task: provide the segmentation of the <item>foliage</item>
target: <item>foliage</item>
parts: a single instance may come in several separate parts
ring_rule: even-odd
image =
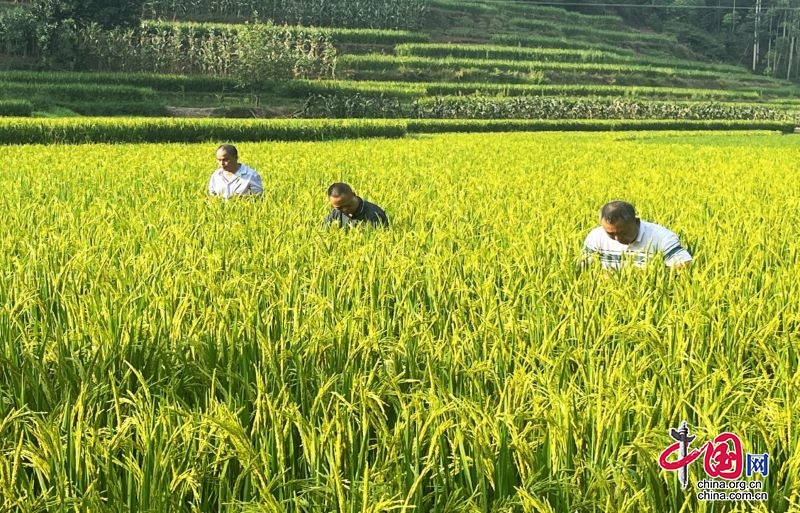
[[[410,108],[403,105],[398,98],[379,92],[370,94],[357,92],[352,94],[312,95],[307,98],[300,113],[300,117],[321,118],[398,118],[411,117]]]
[[[728,59],[727,49],[723,39],[716,35],[689,23],[670,22],[665,26],[665,30],[674,35],[679,40],[691,47],[701,49],[704,55],[715,61],[724,61]]]
[[[11,8],[0,9],[0,55],[16,56],[26,58],[38,56],[35,35],[36,31],[37,21],[29,8],[21,7]]]
[[[177,27],[161,24],[157,25],[143,24],[141,28],[131,29],[100,30],[96,25],[80,31],[80,45],[83,51],[83,67],[87,70],[186,74],[195,73],[215,75],[228,75],[233,73],[233,63],[237,54],[237,34],[228,30],[205,30],[201,32],[187,27]]]
[[[95,25],[107,29],[118,27],[128,27],[138,24],[143,0],[118,0],[111,2],[104,0],[33,0],[30,10],[35,21],[37,45],[43,65],[51,69],[74,69],[80,54],[79,41],[79,33],[82,28]]]
[[[337,44],[363,45],[376,44],[387,45],[416,42],[427,42],[431,37],[426,33],[403,30],[379,29],[360,28],[303,26],[302,30],[311,33],[321,32],[330,37]],[[141,25],[148,31],[186,34],[192,37],[202,38],[208,35],[226,35],[235,36],[239,30],[249,24],[233,23],[210,23],[146,20]]]
[[[268,88],[270,84],[292,78],[304,78],[326,76],[331,76],[334,72],[336,60],[336,50],[327,34],[319,31],[306,31],[301,28],[277,27],[269,22],[264,24],[256,23],[242,27],[238,32],[237,43],[237,57],[235,65],[235,73],[239,84],[249,90],[260,91]]]
[[[663,2],[655,6],[652,1],[636,0],[623,4],[609,0],[600,0],[587,8],[594,14],[608,14],[620,16],[635,25],[648,27],[673,36],[680,42],[688,45],[698,54],[710,59],[720,59],[752,66],[755,52],[755,71],[776,76],[797,77],[800,72],[792,46],[796,45],[796,38],[800,30],[799,3],[795,0],[781,0],[773,2],[764,2],[758,14],[756,6],[761,0],[722,0],[718,2],[689,2],[678,0]],[[754,45],[755,39],[760,44]]]
[[[143,5],[145,0],[116,0],[112,1],[104,0],[32,0],[32,6],[33,12],[40,23],[51,24],[56,24],[70,20],[79,26],[84,26],[92,24],[97,24],[104,28],[122,27],[126,26],[131,27],[139,23]]]
[[[274,82],[294,77],[332,76],[336,61],[336,51],[328,34],[321,30],[299,27],[277,26],[269,22],[238,26],[235,30],[218,25],[145,23],[138,29],[101,30],[96,25],[79,31],[79,45],[82,50],[82,67],[91,70],[183,74],[201,74],[236,77],[239,84],[245,85],[251,90],[262,90]]]

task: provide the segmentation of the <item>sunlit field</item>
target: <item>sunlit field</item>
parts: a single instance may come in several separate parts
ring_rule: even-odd
[[[217,144],[4,146],[0,183],[0,461],[0,511],[185,512],[516,512],[800,510],[800,222],[800,137],[770,133],[696,134],[626,132],[450,135],[312,143],[240,143],[240,160],[261,172],[266,195],[260,200],[211,200],[205,194]],[[647,269],[613,273],[578,269],[582,240],[597,222],[599,206],[612,198],[633,201],[642,218],[672,228],[696,258],[690,270],[675,275],[657,262]],[[662,471],[657,460],[683,419],[697,437],[693,449],[727,430],[740,436],[746,453],[769,453],[766,501],[707,503],[696,499],[703,458],[689,466],[690,487],[683,491],[676,472]],[[334,181],[347,181],[363,197],[385,208],[390,230],[326,230],[321,225],[329,210],[325,190]]]

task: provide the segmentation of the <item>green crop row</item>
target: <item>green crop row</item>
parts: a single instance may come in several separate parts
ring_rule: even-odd
[[[337,27],[327,29],[335,45],[341,44],[354,45],[391,45],[404,43],[423,42],[430,40],[430,36],[425,33],[402,30],[370,29],[350,29]]]
[[[82,82],[10,81],[8,77],[0,77],[0,91],[5,97],[26,99],[17,101],[6,101],[7,108],[0,107],[0,115],[13,116],[30,116],[34,111],[64,108],[84,116],[167,116],[168,112],[163,102],[152,89],[122,85],[100,85],[95,82]],[[54,79],[61,74],[48,74],[50,79]],[[15,79],[25,79],[15,71]]]
[[[20,117],[31,116],[33,109],[33,104],[27,100],[0,100],[0,116],[16,116]]]
[[[0,71],[0,87],[5,83],[15,83],[26,84],[25,88],[41,84],[82,84],[93,87],[102,84],[106,86],[128,86],[166,92],[220,92],[233,90],[237,84],[236,79],[232,77],[205,75],[185,75],[142,73],[84,72],[11,71]]]
[[[794,131],[796,123],[788,121],[715,120],[546,120],[531,120],[431,119],[414,119],[407,122],[408,133],[480,132],[548,131],[568,132],[573,131],[624,131],[679,130],[700,131],[704,130],[723,131],[754,130],[775,131],[788,134]]]
[[[609,96],[643,97],[667,99],[708,99],[757,100],[763,96],[759,91],[707,89],[581,84],[511,84],[423,82],[359,81],[337,80],[318,80],[296,79],[279,85],[278,92],[294,97],[303,97],[313,94],[332,94],[353,92],[383,94],[406,97],[435,96],[476,93],[508,96],[525,95]],[[67,84],[83,84],[90,88],[100,84],[149,88],[164,92],[216,92],[235,91],[237,81],[231,77],[137,73],[59,72],[0,71],[0,88],[6,83],[15,83],[17,90],[27,90],[37,84],[57,84],[65,88]],[[797,88],[763,89],[763,95],[773,96],[776,92],[785,96],[797,95]],[[95,93],[86,93],[93,98]]]
[[[460,14],[465,13],[476,15],[491,14],[497,13],[499,8],[496,2],[470,2],[458,0],[431,0],[430,6],[433,8],[451,11],[455,11]]]
[[[762,96],[756,91],[746,91],[710,89],[660,87],[589,84],[479,84],[475,83],[455,84],[447,84],[441,83],[430,85],[427,89],[427,94],[432,96],[480,93],[485,94],[512,96],[525,95],[533,95],[554,96],[558,95],[575,96],[592,96],[637,97],[667,99],[721,99],[756,100]]]
[[[314,94],[344,94],[351,93],[385,95],[406,98],[410,97],[479,94],[508,96],[529,95],[552,96],[556,95],[575,96],[601,96],[670,99],[702,99],[758,100],[763,96],[757,91],[630,86],[582,84],[506,84],[472,83],[417,82],[331,80],[292,80],[283,85],[281,91],[289,96],[302,97]]]
[[[607,44],[596,42],[591,42],[575,38],[546,36],[537,34],[493,34],[489,37],[491,42],[500,45],[506,46],[510,45],[515,46],[533,48],[545,48],[570,49],[602,51],[632,56],[639,55],[633,49],[618,45]]]
[[[118,85],[102,85],[95,83],[55,83],[37,82],[29,83],[0,81],[0,94],[7,97],[28,98],[43,98],[67,101],[151,101],[155,99],[155,92],[149,88]]]
[[[143,118],[69,118],[52,119],[32,118],[5,118],[0,121],[0,144],[140,143],[246,141],[310,141],[372,137],[401,137],[410,132],[477,131],[548,131],[669,130],[736,130],[740,129],[794,131],[795,123],[788,121],[750,120],[725,121],[721,120],[536,120],[514,119],[495,120],[477,119],[466,120],[454,119],[338,120],[334,119],[318,120],[262,120]]]
[[[763,106],[722,104],[705,102],[652,102],[629,99],[608,99],[524,96],[512,97],[452,96],[424,98],[415,101],[414,117],[424,118],[485,119],[665,119],[688,120],[761,120],[776,121],[786,117],[785,113]]]
[[[305,80],[299,79],[286,82],[280,86],[280,92],[285,95],[297,98],[303,98],[313,94],[345,94],[352,93],[376,95],[384,95],[396,97],[409,98],[419,97],[427,95],[430,83],[399,82],[395,81],[388,82],[374,81],[340,80]]]
[[[604,38],[593,38],[588,34],[584,36],[566,36],[562,34],[543,31],[522,31],[514,34],[494,34],[489,38],[492,42],[505,45],[516,45],[528,47],[545,47],[586,49],[607,51],[637,55],[660,56],[666,58],[679,58],[691,60],[695,57],[693,53],[683,46],[657,40],[653,41],[631,40],[608,41]]]
[[[454,58],[500,60],[546,61],[565,62],[595,62],[616,63],[631,62],[634,58],[605,51],[562,48],[530,48],[514,46],[487,45],[477,44],[422,43],[407,43],[395,46],[395,54],[399,56],[410,56],[440,58]]]
[[[322,118],[434,118],[471,119],[668,119],[717,120],[782,120],[791,118],[791,111],[763,105],[705,102],[676,102],[648,101],[625,98],[603,98],[526,96],[504,97],[476,96],[424,97],[411,103],[403,102],[397,97],[382,95],[353,93],[330,95],[313,95],[307,99],[301,113],[303,117]]]
[[[458,67],[509,71],[584,74],[599,73],[621,75],[631,75],[639,77],[667,77],[679,79],[702,79],[741,78],[749,80],[760,80],[769,82],[769,78],[753,76],[743,71],[738,74],[713,71],[626,64],[588,63],[534,61],[455,58],[440,58],[409,56],[393,56],[378,54],[368,54],[366,55],[343,55],[338,58],[339,73],[343,73],[348,69],[374,71],[395,70],[401,68],[413,68],[431,70],[438,70]]]
[[[45,119],[7,118],[0,120],[0,144],[70,143],[103,142],[191,142],[236,140],[241,141],[279,140],[284,141],[304,141],[367,137],[402,137],[406,132],[406,125],[403,121],[369,120],[257,120],[150,118],[79,118]]]
[[[517,46],[462,44],[407,43],[395,46],[396,55],[407,56],[417,56],[439,58],[456,58],[500,60],[549,61],[562,62],[628,64],[656,66],[737,73],[741,74],[746,70],[738,66],[706,63],[624,54],[607,51],[563,48],[532,48]]]

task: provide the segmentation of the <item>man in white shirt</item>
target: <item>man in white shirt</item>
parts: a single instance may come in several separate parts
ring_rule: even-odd
[[[208,186],[208,195],[226,197],[240,196],[261,195],[263,191],[262,179],[256,171],[243,163],[238,162],[238,152],[235,146],[228,144],[223,144],[216,150],[216,159],[220,167],[212,173]]]
[[[688,266],[692,260],[692,256],[681,244],[676,234],[661,225],[640,220],[632,204],[622,201],[612,201],[603,206],[600,212],[600,226],[591,231],[584,241],[584,260],[598,258],[604,269],[620,269],[624,264],[631,263],[638,267],[644,267],[648,260],[657,253],[661,254],[667,266],[676,269]]]

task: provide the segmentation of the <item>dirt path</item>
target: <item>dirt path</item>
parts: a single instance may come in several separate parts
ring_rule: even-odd
[[[168,106],[166,108],[170,116],[174,117],[191,118],[238,118],[243,119],[295,117],[298,109],[294,106],[288,106],[270,109],[262,107],[226,106],[218,107],[180,107]]]
[[[172,117],[200,118],[205,117],[214,117],[215,110],[217,109],[212,107],[208,108],[172,107],[166,107]]]

